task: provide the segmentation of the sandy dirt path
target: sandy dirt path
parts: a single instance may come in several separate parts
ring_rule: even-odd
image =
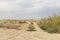
[[[50,34],[41,30],[40,31],[36,31],[32,32],[20,30],[10,29],[4,29],[0,28],[0,40],[60,40],[60,34]]]

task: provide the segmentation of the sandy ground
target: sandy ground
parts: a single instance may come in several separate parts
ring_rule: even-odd
[[[39,28],[37,24],[35,23],[33,24],[37,31],[34,31],[30,32],[32,31],[27,31],[14,29],[10,29],[0,28],[0,40],[60,40],[60,34],[50,34],[46,32],[45,32]]]
[[[29,31],[18,30],[14,29],[6,29],[0,28],[0,40],[60,40],[60,34],[50,34],[46,32],[43,31],[43,30],[31,32]]]

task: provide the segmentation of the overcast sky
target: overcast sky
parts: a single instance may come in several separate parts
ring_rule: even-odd
[[[55,12],[59,12],[60,10],[60,0],[0,0],[0,19],[34,19],[38,18],[36,19],[44,17],[49,17],[47,16],[55,13]]]

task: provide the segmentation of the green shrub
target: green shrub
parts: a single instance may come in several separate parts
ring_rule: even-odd
[[[60,33],[60,16],[55,16],[57,17],[53,16],[55,17],[50,17],[46,19],[45,18],[40,20],[43,20],[41,21],[41,25],[38,26],[45,31],[49,32],[50,33]]]
[[[34,25],[33,27],[33,23],[31,23],[28,28],[30,29],[26,31],[36,31]]]
[[[39,27],[42,28],[40,29],[47,30],[47,27],[43,25]]]
[[[36,31],[34,27],[30,26],[32,27],[27,27],[30,29],[26,31]]]

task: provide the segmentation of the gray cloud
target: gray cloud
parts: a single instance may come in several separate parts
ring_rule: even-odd
[[[60,8],[60,3],[59,5],[60,1],[59,3],[60,0],[0,0],[0,18],[3,19],[7,19],[5,18],[9,19],[7,18],[12,19],[29,19],[36,18],[47,17],[48,15],[52,15],[50,14],[57,12],[55,11],[59,12]]]

